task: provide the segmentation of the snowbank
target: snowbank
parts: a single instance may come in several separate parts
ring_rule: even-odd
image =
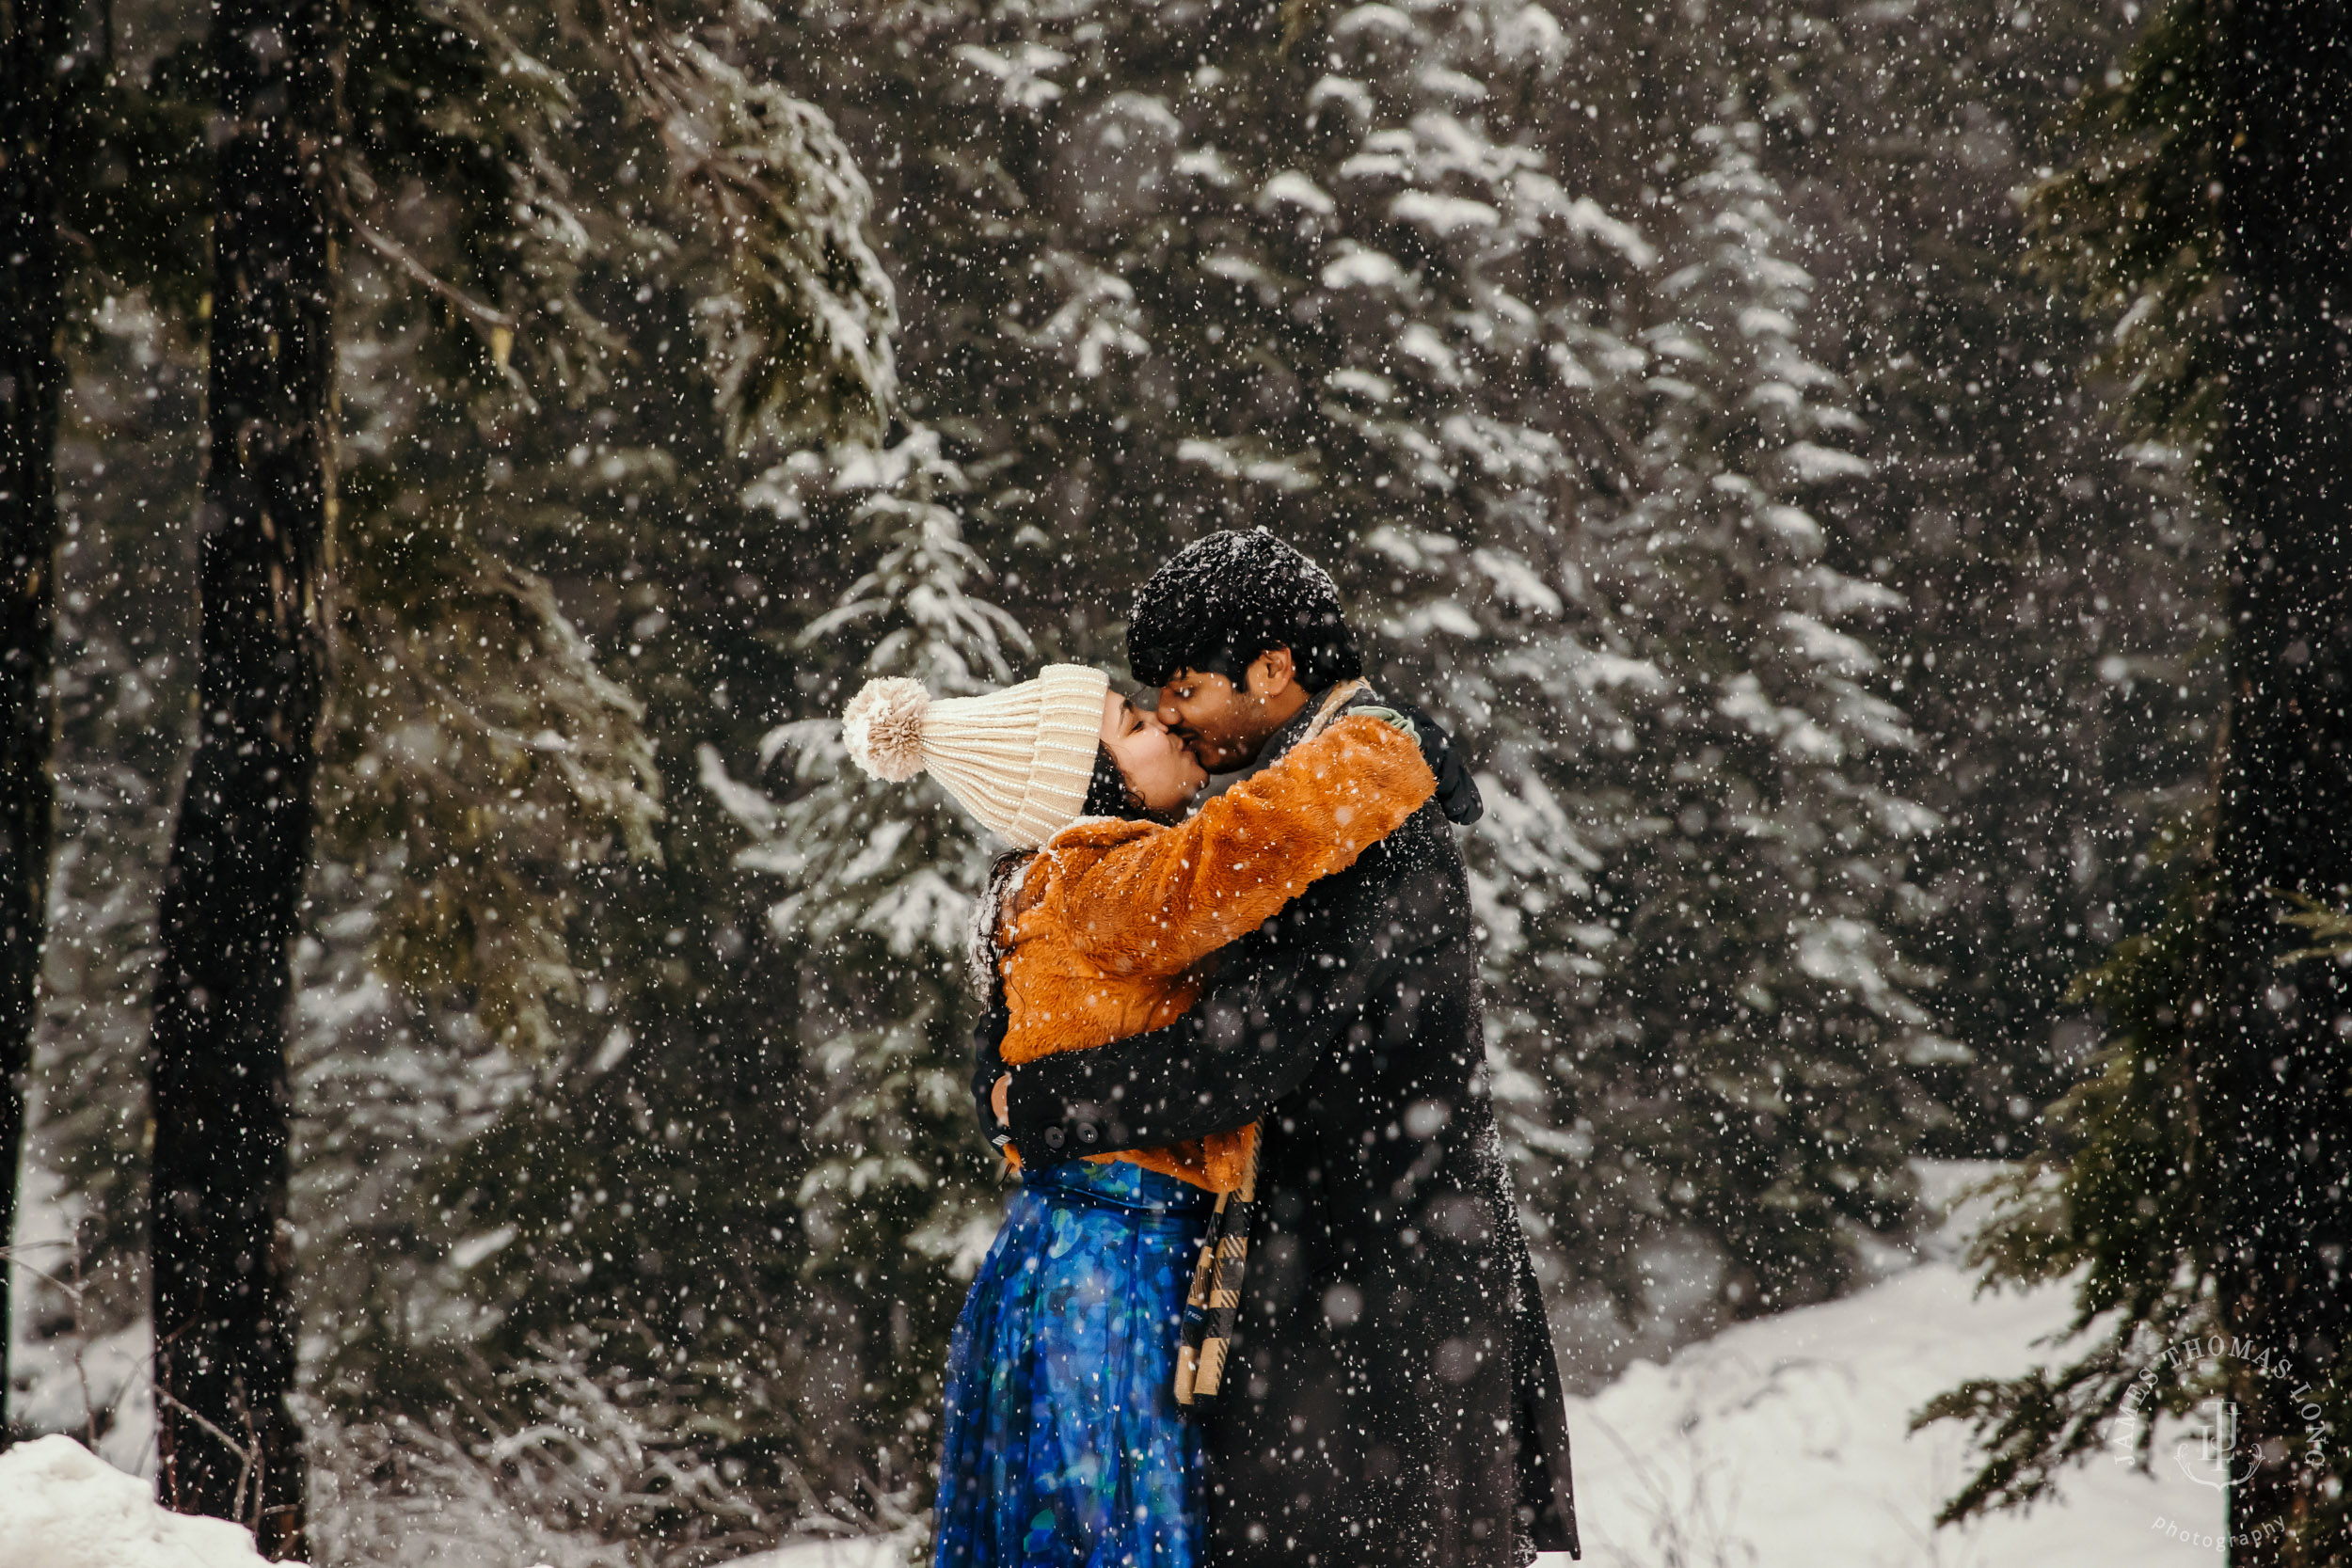
[[[263,1568],[247,1530],[225,1521],[170,1513],[155,1500],[147,1482],[115,1469],[66,1435],[52,1435],[23,1443],[0,1455],[0,1568]]]
[[[1571,1401],[1569,1418],[1585,1563],[1594,1568],[1656,1568],[1681,1563],[1771,1568],[2215,1568],[2221,1559],[2164,1527],[2212,1539],[2222,1527],[2222,1494],[2189,1481],[2172,1460],[2172,1439],[2160,1438],[2153,1478],[2104,1454],[2064,1477],[2057,1503],[1954,1529],[1933,1529],[1934,1513],[1972,1472],[1963,1430],[1947,1423],[1907,1436],[1908,1416],[1933,1395],[1972,1376],[2012,1375],[2052,1354],[2034,1342],[2065,1325],[2072,1299],[2065,1287],[1979,1297],[1954,1258],[1961,1220],[1923,1248],[1923,1259],[1851,1297],[1735,1327],[1656,1365],[1643,1361],[1591,1399]]]

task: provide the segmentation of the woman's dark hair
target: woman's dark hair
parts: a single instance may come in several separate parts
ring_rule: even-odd
[[[1125,776],[1106,746],[1098,741],[1097,754],[1081,812],[1084,816],[1155,821],[1167,821],[1166,815],[1153,812]]]
[[[1221,674],[1243,685],[1248,665],[1270,648],[1290,649],[1299,684],[1311,693],[1363,674],[1362,661],[1331,578],[1311,559],[1262,529],[1213,532],[1184,548],[1160,567],[1137,592],[1131,611],[1127,641],[1130,670],[1144,686],[1162,686],[1182,670]]]
[[[1002,956],[1000,928],[1005,915],[1005,901],[1017,876],[1035,859],[1036,850],[1015,849],[1001,854],[993,861],[976,904],[966,942],[967,971],[977,993],[990,1011],[1001,1012],[1005,1006],[1000,962]]]

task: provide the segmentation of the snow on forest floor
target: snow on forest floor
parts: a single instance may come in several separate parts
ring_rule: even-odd
[[[1952,1212],[1952,1194],[1990,1166],[1929,1166],[1930,1197],[1946,1218],[1912,1255],[1889,1259],[1885,1278],[1841,1300],[1736,1326],[1657,1363],[1638,1362],[1594,1396],[1569,1402],[1584,1562],[1596,1568],[2201,1568],[2220,1556],[2193,1543],[2220,1529],[2221,1494],[2187,1481],[2171,1457],[2175,1433],[2159,1438],[2153,1477],[2103,1456],[2066,1476],[2057,1503],[1950,1530],[1932,1529],[1933,1513],[1969,1473],[1965,1433],[1949,1423],[1907,1436],[1908,1416],[1933,1395],[1973,1376],[2014,1374],[2051,1354],[2035,1342],[2064,1326],[2072,1298],[2065,1287],[1979,1296],[1956,1257],[1973,1214]],[[53,1438],[0,1455],[0,1568],[246,1568],[250,1547],[155,1509],[147,1484],[98,1464],[66,1439]],[[791,1544],[741,1560],[728,1568],[896,1568],[906,1560],[904,1537]],[[128,1343],[104,1346],[103,1378],[142,1356]],[[46,1529],[72,1545],[24,1556]],[[51,1397],[62,1397],[63,1364],[40,1380]],[[137,1458],[108,1443],[104,1457],[137,1467]]]
[[[246,1529],[229,1522],[169,1513],[155,1500],[151,1483],[103,1462],[70,1435],[54,1434],[20,1444],[0,1455],[0,1568],[265,1568]],[[904,1537],[874,1537],[860,1540],[803,1543],[738,1560],[727,1568],[901,1568],[908,1559]],[[515,1557],[516,1568],[531,1559]]]
[[[87,1337],[51,1319],[72,1305],[76,1206],[60,1196],[63,1182],[53,1173],[27,1163],[23,1174],[15,1236],[9,1323],[17,1336],[8,1364],[14,1380],[8,1406],[11,1418],[33,1431],[90,1435],[93,1412],[104,1412],[95,1445],[98,1455],[119,1468],[141,1475],[151,1474],[154,1422],[151,1382],[151,1337],[144,1321],[114,1333]]]
[[[1949,1212],[1953,1193],[1992,1167],[1948,1164],[1925,1170],[1930,1196],[1947,1215],[1910,1265],[1844,1299],[1736,1326],[1656,1364],[1640,1361],[1595,1396],[1569,1402],[1577,1499],[1586,1563],[1598,1568],[2176,1568],[2218,1564],[2220,1556],[2163,1528],[2211,1539],[2222,1527],[2221,1493],[2189,1481],[2172,1460],[2173,1433],[2159,1435],[2153,1477],[2104,1454],[2065,1476],[2058,1502],[1962,1528],[1934,1530],[1933,1514],[1972,1473],[1963,1429],[1947,1422],[1907,1436],[1909,1416],[1932,1396],[1971,1377],[2013,1375],[2053,1354],[2035,1342],[2065,1326],[2073,1300],[2066,1286],[1979,1296],[1956,1257],[1974,1214]]]
[[[232,1522],[167,1513],[154,1499],[151,1483],[108,1465],[71,1437],[55,1434],[17,1445],[0,1456],[0,1568],[263,1568],[249,1532]]]

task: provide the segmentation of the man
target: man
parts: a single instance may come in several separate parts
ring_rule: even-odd
[[[1514,1568],[1540,1550],[1576,1550],[1564,1406],[1549,1334],[1484,1083],[1475,938],[1461,859],[1435,800],[1346,871],[1315,883],[1266,927],[1225,952],[1218,978],[1188,1018],[1164,1031],[1020,1067],[990,1096],[1003,1131],[1033,1169],[1103,1150],[1160,1146],[1261,1122],[1263,1142],[1253,1235],[1221,1397],[1203,1416],[1208,1524],[1216,1568],[1434,1564]],[[1327,575],[1263,531],[1210,535],[1168,562],[1137,594],[1129,634],[1130,667],[1160,690],[1160,711],[1213,770],[1279,755],[1304,734],[1330,689],[1360,677],[1361,663]],[[1475,790],[1440,745],[1432,759],[1460,820],[1476,816]],[[997,1082],[985,1023],[980,1084]]]

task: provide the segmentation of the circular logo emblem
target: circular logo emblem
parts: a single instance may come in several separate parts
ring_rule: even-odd
[[[2219,1394],[2198,1405],[2187,1420],[2187,1430],[2168,1447],[2153,1444],[2158,1386],[2192,1383],[2245,1387],[2246,1373],[2278,1382],[2293,1418],[2303,1426],[2302,1465],[2316,1470],[2328,1466],[2333,1433],[2313,1385],[2298,1374],[2292,1361],[2251,1339],[2216,1335],[2174,1341],[2152,1357],[2130,1386],[2107,1433],[2107,1447],[2118,1464],[2137,1465],[2143,1441],[2152,1444],[2151,1459],[2161,1473],[2168,1465],[2191,1483],[2223,1492],[2249,1479],[2262,1460],[2256,1444],[2241,1439],[2238,1402]],[[2241,1537],[2208,1532],[2159,1516],[2151,1528],[2173,1539],[2212,1549],[2256,1544],[2260,1531]]]

